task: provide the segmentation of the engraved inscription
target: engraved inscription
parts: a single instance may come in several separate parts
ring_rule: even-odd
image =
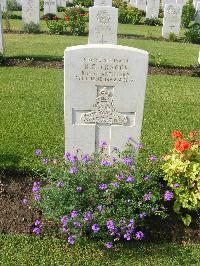
[[[83,122],[87,124],[104,124],[113,125],[111,124],[120,125],[126,125],[128,121],[127,116],[124,115],[116,111],[116,109],[114,105],[113,99],[106,87],[105,87],[99,92],[99,96],[96,98],[96,102],[94,106],[94,110],[83,114],[82,115],[80,119]]]
[[[109,14],[106,10],[99,10],[97,14],[97,21],[102,24],[104,25],[109,23],[111,18]]]
[[[77,75],[75,77],[77,80],[84,81],[102,82],[102,83],[106,82],[117,83],[125,83],[130,82],[128,83],[134,82],[133,76],[129,73],[129,68],[128,66],[129,60],[125,58],[83,58],[83,62],[81,72]]]

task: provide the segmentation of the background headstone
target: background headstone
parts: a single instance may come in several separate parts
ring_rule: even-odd
[[[111,6],[107,6],[111,1],[107,0],[100,0],[94,2],[102,5],[100,6],[94,6],[89,8],[89,43],[97,44],[101,43],[102,44],[116,44],[117,42],[117,37],[118,15],[118,9]],[[101,6],[104,4],[106,4],[106,6]]]
[[[40,4],[39,0],[22,0],[22,19],[23,23],[27,23],[28,24],[32,22],[36,24],[39,24],[40,22]]]
[[[195,23],[199,23],[200,25],[200,1],[199,1],[196,6],[196,12],[195,19]]]
[[[4,54],[4,42],[3,31],[3,27],[2,18],[1,3],[0,5],[0,54]]]
[[[130,5],[134,7],[137,7],[137,0],[130,0]]]
[[[160,1],[161,0],[147,0],[146,13],[146,18],[158,18],[159,13]]]
[[[112,6],[112,0],[94,0],[94,6]]]
[[[100,140],[105,140],[108,144],[108,154],[110,154],[113,145],[123,149],[128,137],[132,136],[135,141],[139,142],[141,131],[143,116],[143,112],[148,64],[148,53],[144,51],[137,49],[115,45],[97,44],[89,44],[80,46],[70,47],[65,50],[64,62],[65,62],[65,145],[65,150],[71,152],[75,152],[78,147],[85,153],[91,154],[99,149]]]
[[[49,13],[53,14],[57,14],[57,4],[56,0],[44,0],[44,15],[48,14]]]
[[[57,0],[57,6],[60,7],[66,7],[66,0]]]
[[[168,38],[170,33],[174,33],[175,35],[179,35],[180,28],[181,22],[182,8],[183,6],[179,4],[165,4],[164,11],[164,15],[162,31],[162,35],[164,38]]]
[[[146,11],[146,0],[136,0],[136,7],[140,10]]]
[[[7,9],[7,0],[0,0],[1,10],[3,12],[5,12]]]

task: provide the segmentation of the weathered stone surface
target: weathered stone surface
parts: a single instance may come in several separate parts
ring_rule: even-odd
[[[197,1],[196,8],[196,13],[195,18],[195,22],[200,24],[200,0],[198,3]]]
[[[112,0],[94,0],[94,6],[112,6]]]
[[[136,0],[136,7],[140,10],[146,11],[146,0]]]
[[[53,14],[57,14],[57,4],[56,0],[44,0],[44,15],[48,14],[49,13]]]
[[[1,10],[3,12],[5,12],[7,9],[7,0],[0,0]]]
[[[158,18],[159,13],[160,1],[161,0],[147,0],[146,13],[146,18]]]
[[[113,146],[117,146],[122,150],[130,135],[137,143],[140,139],[142,122],[148,63],[148,53],[144,51],[137,49],[115,45],[88,44],[88,45],[71,47],[66,49],[64,58],[65,66],[65,94],[64,98],[65,104],[65,151],[74,152],[78,147],[85,153],[91,154],[99,149],[100,140],[105,140],[109,146],[108,151],[109,155]]]
[[[39,0],[22,0],[22,19],[23,23],[27,23],[28,24],[32,22],[36,24],[39,24],[40,22],[40,5]]]

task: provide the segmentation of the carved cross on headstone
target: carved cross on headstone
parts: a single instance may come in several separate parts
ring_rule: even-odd
[[[95,125],[95,150],[98,151],[101,140],[105,140],[108,145],[108,153],[110,156],[112,149],[111,145],[112,131],[113,126],[133,126],[135,122],[135,112],[123,113],[118,112],[114,102],[114,86],[112,87],[101,86],[97,86],[97,93],[96,102],[93,106],[93,110],[76,110],[72,113],[73,119],[74,124],[79,125]]]

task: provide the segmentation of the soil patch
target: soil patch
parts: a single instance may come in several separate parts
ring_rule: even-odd
[[[35,210],[28,206],[24,206],[22,202],[25,196],[30,199],[33,180],[31,177],[20,175],[10,176],[0,176],[0,201],[1,205],[0,212],[0,233],[15,234],[32,234],[32,227],[36,219],[41,219],[41,212]],[[149,219],[147,228],[146,233],[146,240],[153,242],[163,241],[174,242],[200,242],[200,220],[198,216],[194,217],[193,221],[190,227],[184,226],[182,222],[174,215],[171,215],[164,221],[158,218]]]
[[[64,67],[64,61],[55,60],[51,61],[38,60],[32,59],[6,59],[3,65],[8,67],[29,67],[46,68],[50,68],[63,69]],[[149,66],[149,74],[154,75],[178,75],[193,76],[200,77],[200,66],[184,68],[178,67],[180,68],[172,67],[163,67]]]

